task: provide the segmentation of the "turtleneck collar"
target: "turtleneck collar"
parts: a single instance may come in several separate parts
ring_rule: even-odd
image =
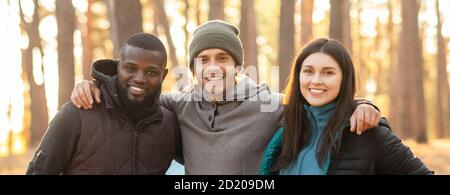
[[[316,128],[320,130],[322,130],[327,124],[332,115],[333,115],[336,104],[335,102],[331,102],[331,103],[321,106],[316,107],[307,105],[304,105],[304,109],[307,111],[309,118],[309,120],[314,120],[310,122],[313,122],[318,125],[317,126]]]

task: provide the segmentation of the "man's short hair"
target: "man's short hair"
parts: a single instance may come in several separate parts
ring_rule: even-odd
[[[163,54],[164,62],[164,66],[166,65],[167,61],[167,53],[164,45],[159,38],[151,34],[140,32],[142,33],[138,33],[134,34],[128,38],[122,46],[120,50],[120,57],[122,58],[124,46],[131,46],[140,48],[151,51],[155,51],[159,52]]]

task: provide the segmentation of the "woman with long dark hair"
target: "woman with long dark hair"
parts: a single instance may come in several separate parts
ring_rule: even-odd
[[[292,66],[289,81],[286,89],[284,103],[286,107],[284,115],[285,121],[285,127],[280,129],[275,133],[266,150],[260,168],[260,174],[303,175],[352,174],[434,174],[419,159],[415,157],[408,147],[402,144],[400,139],[393,134],[386,120],[383,118],[375,130],[370,130],[359,136],[349,132],[349,119],[356,106],[354,102],[355,92],[355,73],[353,64],[350,56],[346,50],[338,41],[327,39],[318,39],[307,45],[296,58]]]

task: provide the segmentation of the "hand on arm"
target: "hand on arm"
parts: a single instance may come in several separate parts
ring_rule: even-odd
[[[358,135],[360,135],[365,131],[372,128],[376,127],[381,117],[380,111],[372,104],[367,103],[363,102],[360,102],[352,115],[350,119],[350,123],[351,127],[350,130],[351,132],[355,132],[355,130]]]
[[[84,80],[82,81],[77,83],[72,91],[71,96],[71,101],[77,108],[90,109],[91,109],[93,104],[93,103],[94,98],[96,102],[99,103],[101,102],[100,98],[100,94],[101,94],[100,90],[93,81]]]

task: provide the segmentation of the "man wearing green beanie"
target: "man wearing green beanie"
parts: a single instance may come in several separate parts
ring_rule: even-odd
[[[238,37],[239,31],[235,26],[219,20],[212,20],[200,26],[194,31],[192,40],[189,49],[189,66],[191,71],[195,74],[198,84],[195,88],[199,95],[197,100],[205,99],[214,102],[233,101],[237,98],[248,98],[248,96],[238,96],[239,92],[236,93],[236,86],[244,77],[237,77],[240,70],[244,62],[244,53],[242,43]]]
[[[161,96],[160,100],[162,105],[174,112],[177,116],[181,133],[185,171],[186,174],[245,175],[258,174],[259,165],[265,149],[273,134],[282,124],[283,107],[281,103],[282,94],[271,92],[266,84],[259,85],[249,78],[239,73],[244,61],[244,52],[239,36],[239,31],[235,26],[219,20],[207,22],[196,29],[189,49],[189,66],[192,72],[195,72],[196,82],[191,92],[167,94]],[[99,93],[97,86],[85,80],[76,85],[72,93],[72,103],[86,109],[94,99],[90,94],[94,94],[96,101]],[[363,104],[356,109],[365,114],[356,116],[368,128],[377,124],[370,124],[370,116],[380,114],[371,105]],[[86,91],[92,92],[87,95]]]
[[[205,23],[197,28],[193,34],[193,38],[190,45],[189,50],[189,61],[191,66],[194,64],[194,60],[201,51],[208,49],[215,48],[224,50],[232,56],[237,65],[244,65],[244,54],[243,47],[241,41],[238,36],[239,35],[239,31],[236,27],[232,25],[219,20],[214,20]]]

